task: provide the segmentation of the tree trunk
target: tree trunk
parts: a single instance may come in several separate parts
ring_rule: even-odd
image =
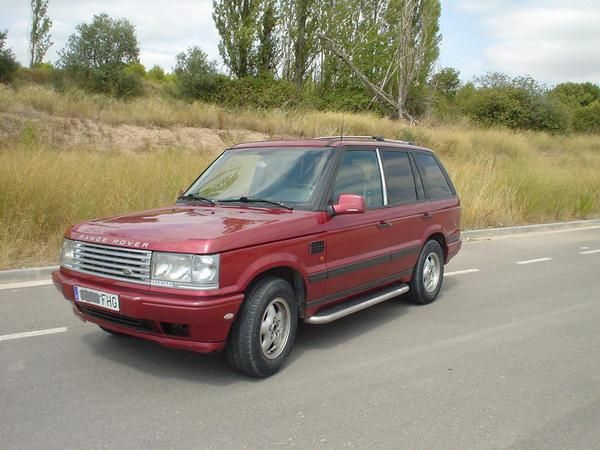
[[[297,33],[295,45],[294,82],[297,88],[301,90],[304,79],[304,74],[306,67],[306,51],[305,47],[306,41],[306,24],[308,17],[308,9],[307,0],[297,0]]]

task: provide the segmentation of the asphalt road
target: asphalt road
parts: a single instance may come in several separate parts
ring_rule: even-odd
[[[445,268],[449,273],[438,301],[426,307],[415,307],[395,299],[326,326],[302,326],[287,367],[275,377],[256,381],[231,372],[222,356],[206,356],[170,350],[137,339],[112,337],[94,326],[77,321],[53,286],[0,288],[0,449],[108,448],[347,448],[566,448],[600,448],[600,228],[582,230],[532,234],[466,242],[460,255]],[[17,334],[51,329],[48,334],[30,336]]]

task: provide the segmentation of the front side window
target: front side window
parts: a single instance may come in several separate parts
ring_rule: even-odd
[[[318,191],[327,162],[330,158],[332,152],[326,149],[304,148],[260,148],[258,149],[228,150],[207,169],[205,173],[186,191],[185,195],[194,195],[204,197],[216,202],[236,200],[242,198],[256,198],[298,207],[306,207],[310,205]]]
[[[418,167],[424,186],[427,197],[432,200],[449,198],[453,196],[453,193],[447,180],[438,163],[432,155],[424,153],[415,152],[414,155],[415,161]]]
[[[401,151],[383,150],[381,153],[382,162],[386,179],[386,184],[388,195],[388,202],[391,204],[398,204],[414,202],[417,200],[417,196],[414,177],[408,153]]]
[[[338,170],[333,190],[333,202],[337,203],[340,194],[353,194],[360,195],[364,197],[368,208],[375,208],[383,205],[383,199],[382,184],[376,152],[373,150],[349,150],[344,155],[340,166]]]

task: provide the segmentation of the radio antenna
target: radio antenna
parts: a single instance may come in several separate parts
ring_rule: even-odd
[[[343,112],[342,119],[341,127],[340,132],[340,140],[343,140],[344,124],[345,116],[345,112]]]

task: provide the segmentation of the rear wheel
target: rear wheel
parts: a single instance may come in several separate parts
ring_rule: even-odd
[[[442,286],[444,271],[444,260],[442,248],[438,242],[434,240],[427,241],[420,254],[416,265],[413,274],[410,284],[409,299],[414,303],[421,305],[429,304],[436,299]]]
[[[274,277],[266,277],[258,282],[248,293],[231,331],[227,349],[228,359],[233,368],[240,372],[255,377],[266,377],[275,373],[283,366],[291,350],[296,335],[298,315],[296,298],[290,285],[284,280]]]

